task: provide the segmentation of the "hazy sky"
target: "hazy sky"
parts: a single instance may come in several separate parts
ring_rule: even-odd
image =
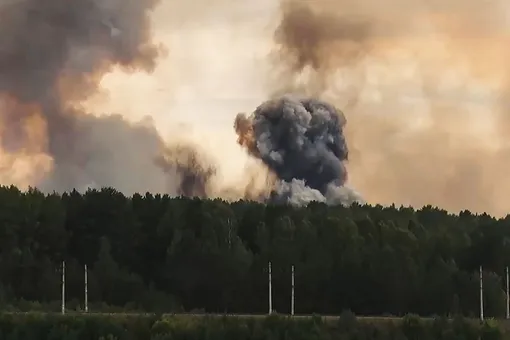
[[[328,37],[317,37],[322,70],[303,69],[292,78],[292,82],[303,82],[305,88],[319,77],[325,77],[320,95],[343,110],[347,119],[347,136],[350,149],[349,181],[370,203],[423,205],[428,204],[439,205],[452,210],[467,209],[503,214],[510,210],[510,179],[507,174],[510,167],[510,118],[508,97],[510,48],[510,2],[503,0],[480,1],[470,0],[284,0],[289,3],[311,8],[317,16],[314,25],[326,27],[321,32],[332,32]],[[233,121],[237,113],[251,111],[276,90],[294,85],[274,71],[290,61],[275,56],[274,52],[283,47],[274,42],[274,32],[280,21],[280,3],[276,0],[202,0],[186,2],[179,0],[162,0],[152,17],[155,38],[168,50],[153,73],[126,73],[116,70],[104,77],[101,83],[103,91],[85,104],[94,113],[114,112],[134,121],[151,116],[162,135],[169,141],[185,138],[191,139],[209,151],[221,167],[220,177],[227,182],[242,176],[247,157],[236,143]],[[328,26],[347,19],[363,21],[368,29],[362,48],[337,39]],[[361,49],[358,56],[348,62],[342,59],[345,46]],[[0,173],[3,182],[11,180]]]
[[[501,160],[498,148],[508,141],[500,139],[504,134],[494,133],[495,110],[500,111],[508,77],[509,5],[504,0],[483,2],[455,0],[451,1],[395,0],[381,2],[374,0],[310,1],[302,0],[304,4],[345,17],[359,17],[371,22],[370,50],[354,64],[336,69],[328,89],[332,101],[345,111],[348,121],[348,142],[351,149],[350,180],[370,202],[416,204],[443,204],[452,209],[471,208],[489,208],[498,212],[510,207],[510,199],[503,198],[510,184],[500,167],[510,164],[510,159]],[[259,1],[235,0],[196,1],[188,5],[175,1],[166,0],[154,14],[155,35],[168,49],[168,54],[152,75],[123,75],[115,72],[104,79],[104,87],[110,91],[105,107],[135,119],[147,114],[152,115],[162,133],[173,137],[179,131],[192,131],[195,139],[205,145],[220,162],[225,177],[241,174],[246,157],[236,144],[232,126],[233,119],[239,111],[250,111],[268,96],[272,86],[268,85],[273,67],[267,56],[274,50],[273,33],[279,21],[279,2],[267,0]],[[491,195],[483,198],[459,199],[453,192],[459,186],[466,189],[460,195]],[[458,174],[458,165],[466,163],[467,174]],[[495,189],[488,181],[495,178],[502,180]],[[348,104],[354,96],[356,104]],[[501,203],[487,203],[494,199]]]

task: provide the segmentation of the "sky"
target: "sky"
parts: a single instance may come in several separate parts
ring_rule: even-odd
[[[118,113],[133,122],[150,117],[165,140],[186,139],[200,145],[215,159],[220,169],[219,179],[227,184],[243,177],[250,159],[236,142],[233,121],[238,112],[250,112],[279,89],[285,89],[301,82],[311,92],[314,79],[324,77],[319,95],[343,110],[347,120],[346,135],[350,150],[349,181],[370,203],[415,205],[437,205],[453,211],[468,209],[503,215],[510,209],[510,181],[507,170],[510,166],[509,111],[510,3],[503,0],[476,1],[472,0],[340,0],[336,1],[324,0],[199,0],[191,2],[162,0],[151,16],[154,37],[166,50],[153,72],[125,72],[116,68],[100,80],[101,91],[82,104],[93,114]],[[316,46],[322,68],[293,70],[292,77],[278,72],[292,64],[291,58],[280,53],[285,46],[275,40],[275,32],[282,19],[282,6],[286,3],[308,7],[316,13],[318,25],[323,25],[331,35],[322,37]],[[335,37],[334,24],[347,19],[362,22],[368,29],[361,41]],[[345,60],[346,48],[351,48],[358,53],[353,59]],[[3,182],[12,181],[13,177],[3,176]],[[326,14],[335,20],[326,20]]]

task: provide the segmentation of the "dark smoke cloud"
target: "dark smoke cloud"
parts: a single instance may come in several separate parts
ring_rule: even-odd
[[[157,162],[163,169],[171,175],[176,175],[181,179],[176,194],[180,196],[195,197],[205,198],[210,196],[213,189],[210,187],[211,179],[216,175],[217,171],[216,167],[212,165],[212,161],[208,160],[207,155],[200,151],[195,147],[188,145],[177,145],[167,148],[162,156],[158,157]]]
[[[325,90],[331,90],[331,81],[338,76],[334,70],[340,67],[349,68],[355,66],[357,61],[368,53],[370,46],[369,39],[372,33],[372,23],[364,18],[348,13],[341,13],[305,2],[292,0],[283,0],[280,5],[281,19],[274,33],[275,50],[271,57],[275,68],[274,78],[271,87],[274,96],[278,97],[286,93],[300,93],[312,96],[321,96]],[[359,89],[351,87],[347,89],[339,89],[344,97],[347,94],[353,105]]]
[[[4,149],[11,151],[21,150],[25,147],[27,119],[35,115],[40,116],[45,123],[47,146],[44,151],[53,158],[53,172],[39,186],[46,190],[58,190],[83,189],[90,186],[113,186],[127,193],[148,191],[193,194],[198,194],[192,188],[196,183],[201,189],[212,175],[200,173],[201,169],[192,168],[197,164],[163,163],[155,160],[168,149],[150,121],[134,124],[127,122],[119,116],[92,116],[81,108],[80,103],[98,91],[98,84],[104,74],[110,71],[115,66],[131,71],[139,70],[149,72],[153,71],[162,49],[151,41],[149,13],[157,4],[158,0],[50,0],[44,1],[34,0],[12,1],[0,0],[0,102],[4,103],[0,113],[0,119],[6,133],[2,133],[1,143]],[[175,178],[169,177],[169,164],[178,166],[173,173]],[[193,156],[193,151],[191,147],[181,152],[190,152]],[[182,173],[182,184],[178,179]]]
[[[264,163],[278,178],[272,191],[272,200],[279,202],[288,202],[299,205],[312,201],[319,201],[337,204],[341,203],[348,204],[360,199],[356,193],[345,186],[347,173],[344,163],[348,157],[348,150],[343,133],[345,122],[342,112],[326,102],[315,99],[284,96],[280,98],[268,101],[262,104],[248,117],[242,114],[236,116],[235,127],[236,131],[239,135],[239,143],[247,148],[250,154],[260,158]]]
[[[276,85],[276,94],[296,91],[313,95],[332,103],[343,110],[349,123],[345,132],[350,148],[349,179],[370,203],[411,205],[416,207],[431,204],[456,212],[464,209],[501,215],[507,214],[510,207],[508,169],[510,165],[508,135],[510,124],[508,102],[510,86],[508,61],[509,47],[508,2],[501,0],[485,2],[466,0],[441,1],[437,0],[389,0],[384,2],[373,0],[316,0],[312,1],[282,0],[279,23],[274,39],[273,73],[270,77]],[[354,21],[359,29],[345,29],[343,34],[332,35],[336,28]],[[297,39],[304,36],[309,40],[306,44]]]

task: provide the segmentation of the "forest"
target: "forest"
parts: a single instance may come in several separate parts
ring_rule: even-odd
[[[273,308],[279,313],[290,313],[291,266],[295,267],[295,314],[321,314],[338,315],[348,310],[358,315],[453,315],[476,316],[479,310],[479,266],[483,266],[485,315],[496,317],[505,316],[505,267],[510,264],[510,218],[496,219],[486,214],[478,215],[465,210],[458,215],[430,206],[416,210],[408,207],[356,205],[348,207],[312,203],[303,208],[281,205],[268,205],[247,201],[231,202],[150,194],[127,196],[111,188],[59,194],[44,194],[34,188],[24,192],[12,186],[0,188],[0,310],[59,310],[61,294],[61,262],[66,262],[66,297],[69,309],[83,309],[84,291],[84,265],[88,266],[88,293],[91,310],[99,311],[110,308],[155,312],[268,313],[268,261],[272,262]]]

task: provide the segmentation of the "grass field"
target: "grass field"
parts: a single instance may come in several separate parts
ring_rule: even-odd
[[[268,314],[223,314],[201,313],[163,313],[161,317],[169,317],[176,316],[185,318],[188,317],[192,318],[207,317],[222,317],[245,318],[264,318],[268,316]],[[88,312],[66,311],[65,315],[80,316],[99,316],[103,315],[108,316],[146,316],[157,315],[153,313],[143,313],[117,312],[113,313],[99,312]],[[276,313],[272,315],[277,315],[283,317],[290,317],[298,319],[303,319],[315,317],[320,317],[324,320],[329,321],[336,321],[341,315],[321,315],[317,314],[311,315],[296,315],[292,316],[287,314],[280,314]],[[402,317],[392,316],[356,316],[357,319],[365,321],[398,321],[402,319]],[[9,314],[41,314],[60,315],[63,313],[57,312],[43,312],[39,311],[21,312],[0,311],[0,313]],[[421,317],[425,320],[432,320],[432,317]]]
[[[159,317],[166,318],[170,317],[191,318],[214,317],[250,318],[264,318],[268,316],[268,314],[222,314],[200,313],[166,313],[158,315]],[[154,316],[157,314],[151,313],[128,313],[118,312],[114,313],[94,312],[88,312],[66,311],[65,315],[74,316],[81,316],[85,317],[90,316],[99,316],[122,317]],[[356,316],[358,321],[372,323],[379,323],[398,322],[402,320],[402,317],[394,316]],[[327,322],[336,322],[340,317],[340,315],[296,315],[292,316],[287,314],[278,314],[276,313],[272,315],[277,315],[281,317],[289,317],[297,319],[305,319],[314,317],[318,317]],[[25,312],[18,312],[0,311],[0,314],[16,314],[35,315],[39,314],[52,315],[60,315],[63,313],[57,312],[43,312],[39,311]],[[510,333],[510,320],[506,319],[500,319],[486,318],[486,320],[497,320],[500,327]],[[434,317],[421,317],[422,320],[432,321]],[[470,318],[470,322],[480,322],[479,318]]]

